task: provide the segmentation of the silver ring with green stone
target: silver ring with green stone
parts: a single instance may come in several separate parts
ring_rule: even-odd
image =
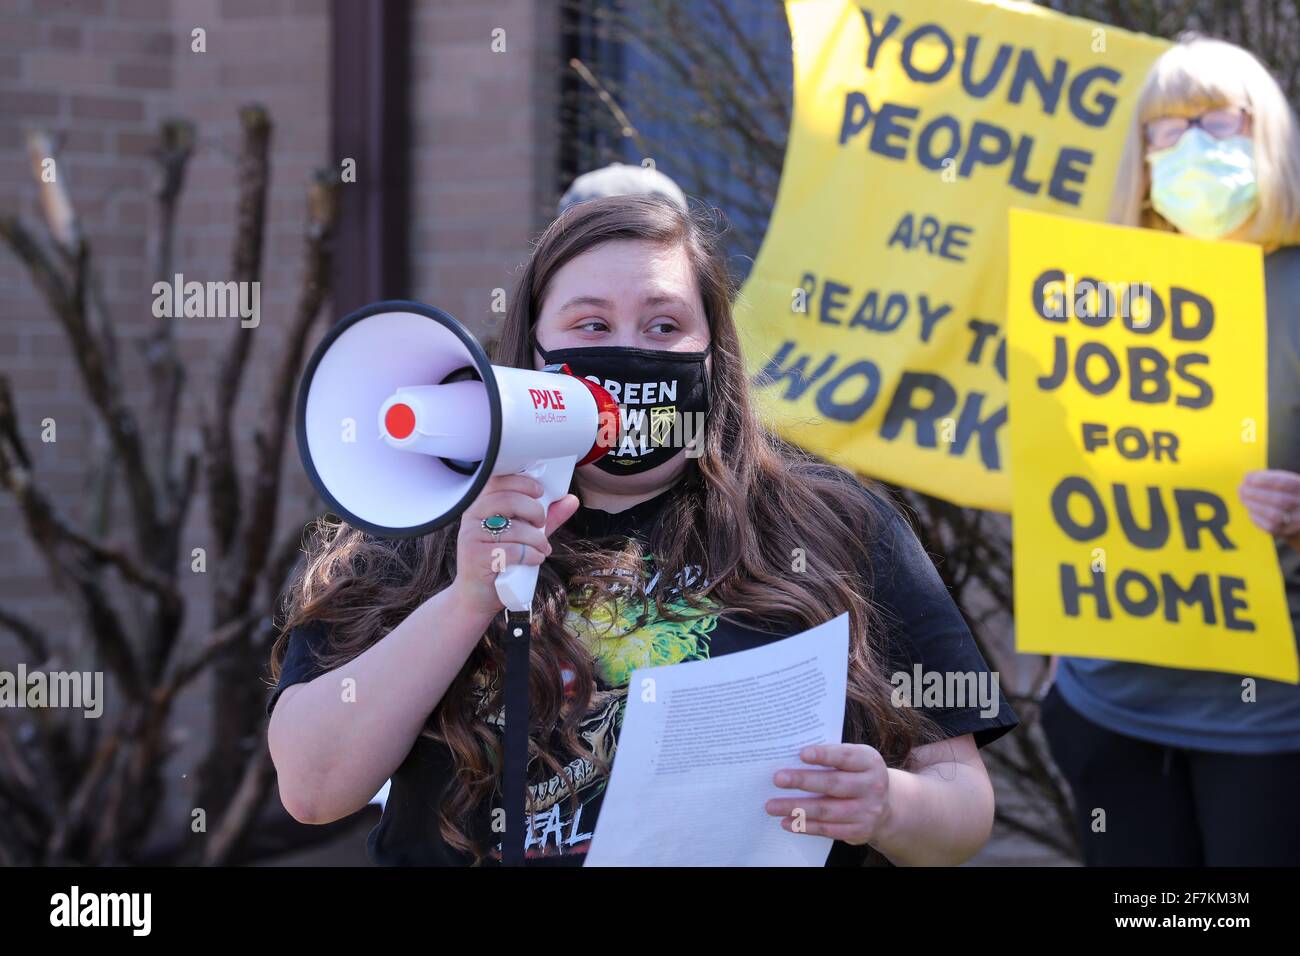
[[[499,541],[500,536],[511,527],[511,519],[501,514],[495,514],[481,520],[481,527],[492,535],[494,542]]]

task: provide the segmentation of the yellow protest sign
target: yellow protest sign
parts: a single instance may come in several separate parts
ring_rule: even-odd
[[[787,6],[794,44],[794,112],[782,179],[766,238],[736,304],[747,362],[764,418],[782,436],[852,468],[965,505],[1009,510],[1011,497],[1006,458],[1005,303],[1006,214],[1013,204],[1091,218],[1104,217],[1136,91],[1165,43],[1028,5],[965,0],[793,0]]]
[[[1201,241],[1169,233],[1080,221],[1015,209],[1011,212],[1008,319],[1017,650],[1132,661],[1298,682],[1296,647],[1274,542],[1251,522],[1236,490],[1246,471],[1267,467],[1266,324],[1262,251],[1252,244]]]

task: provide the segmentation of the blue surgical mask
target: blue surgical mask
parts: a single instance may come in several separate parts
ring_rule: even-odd
[[[1219,239],[1240,227],[1258,208],[1258,189],[1251,137],[1242,134],[1219,140],[1197,127],[1191,127],[1169,148],[1149,153],[1147,157],[1151,170],[1151,202],[1156,211],[1183,233],[1200,239]]]

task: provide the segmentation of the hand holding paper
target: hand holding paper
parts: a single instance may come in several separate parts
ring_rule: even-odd
[[[634,671],[614,766],[585,866],[822,866],[833,844],[832,838],[788,832],[764,809],[767,799],[792,795],[773,784],[776,771],[798,765],[800,748],[812,744],[839,744],[842,735],[847,678],[848,613],[802,633],[755,649],[713,659]]]
[[[875,748],[861,744],[806,746],[800,754],[805,766],[777,772],[776,785],[817,793],[814,799],[805,795],[768,800],[766,808],[769,813],[782,818],[782,826],[788,831],[822,835],[857,845],[874,842],[879,836],[888,814],[889,798],[889,770],[882,755]]]

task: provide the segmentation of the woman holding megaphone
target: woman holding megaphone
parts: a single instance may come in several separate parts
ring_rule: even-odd
[[[502,558],[540,567],[532,618],[528,863],[581,864],[588,849],[617,743],[631,671],[753,649],[849,612],[850,655],[844,743],[805,748],[801,764],[775,775],[765,809],[775,827],[834,839],[827,865],[862,865],[870,851],[895,864],[955,864],[972,856],[988,840],[994,797],[978,748],[1013,727],[1017,718],[995,688],[994,706],[896,706],[891,678],[896,673],[985,674],[988,669],[938,575],[905,520],[884,497],[765,432],[753,409],[724,267],[705,225],[670,202],[640,195],[593,199],[570,207],[543,233],[521,276],[496,344],[495,365],[537,369],[558,362],[604,386],[619,401],[625,420],[649,422],[655,442],[626,441],[576,470],[570,494],[543,508],[539,483],[523,475],[494,476],[456,524],[419,538],[385,539],[330,520],[320,521],[306,562],[288,595],[286,629],[275,647],[269,740],[285,808],[301,822],[330,823],[360,809],[389,777],[392,783],[382,820],[369,837],[370,856],[379,863],[468,865],[501,861],[503,606],[494,586]],[[665,439],[669,432],[696,436],[691,449]],[[668,429],[691,417],[703,427]],[[806,816],[793,828],[795,804]]]
[[[1124,662],[1064,657],[1057,661],[1055,683],[1042,703],[1042,721],[1054,757],[1073,789],[1085,861],[1094,865],[1300,865],[1300,826],[1292,802],[1300,788],[1300,687],[1244,675],[1167,668]],[[1121,224],[1177,231],[1199,238],[1255,242],[1264,248],[1268,335],[1268,469],[1244,475],[1239,496],[1255,524],[1276,538],[1294,629],[1300,635],[1300,135],[1296,117],[1274,79],[1252,54],[1228,43],[1189,36],[1161,56],[1152,67],[1140,95],[1117,181],[1111,219]]]

